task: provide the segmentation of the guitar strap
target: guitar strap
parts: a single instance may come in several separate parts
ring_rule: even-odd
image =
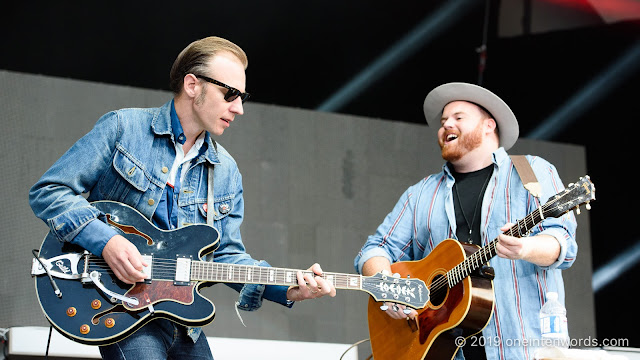
[[[214,164],[210,163],[207,163],[208,173],[207,183],[208,188],[207,195],[207,211],[206,209],[207,217],[207,225],[213,227],[214,220],[214,216],[216,212],[214,208]],[[215,140],[211,139],[214,149],[217,153],[217,144]]]
[[[214,217],[215,213],[214,206],[214,164],[208,164],[208,177],[207,184],[208,182],[207,201],[207,225],[213,227]]]
[[[509,155],[520,177],[521,181],[526,189],[535,197],[539,199],[541,195],[541,187],[533,170],[530,164],[527,159],[525,155]]]

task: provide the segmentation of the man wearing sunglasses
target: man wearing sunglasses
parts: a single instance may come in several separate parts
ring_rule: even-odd
[[[104,214],[91,205],[91,201],[110,200],[126,204],[136,209],[161,229],[170,230],[193,224],[207,223],[207,215],[213,215],[213,225],[220,234],[219,246],[214,254],[214,262],[249,265],[270,266],[264,261],[253,260],[245,251],[240,232],[244,209],[242,178],[234,159],[213,137],[221,135],[244,112],[243,103],[249,99],[245,86],[246,54],[236,45],[219,37],[209,37],[191,43],[177,57],[170,72],[170,85],[175,97],[159,108],[115,110],[102,116],[91,131],[75,143],[42,177],[30,190],[30,203],[36,216],[45,221],[58,239],[82,246],[93,254],[102,256],[119,280],[131,285],[144,280],[143,268],[148,265],[134,245],[103,222]],[[187,328],[165,319],[155,319],[121,341],[99,348],[103,358],[110,359],[213,358],[207,342],[200,328]],[[335,296],[335,287],[320,276],[312,276],[299,272],[297,278],[298,286],[267,286],[256,284],[226,284],[241,293],[236,307],[243,310],[257,310],[265,298],[291,308],[293,301],[316,298],[326,295]],[[208,182],[209,169],[212,164],[214,171],[214,186],[210,189]],[[320,266],[316,264],[309,268],[316,275],[323,274]],[[209,190],[213,190],[213,209],[207,205]],[[89,193],[86,200],[81,193]]]

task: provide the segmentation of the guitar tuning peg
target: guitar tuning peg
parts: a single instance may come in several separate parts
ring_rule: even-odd
[[[400,278],[400,274],[398,273],[394,273],[392,276],[396,278]]]
[[[568,187],[572,187],[576,184],[573,183],[570,183],[569,182]]]
[[[382,305],[381,307],[380,305],[380,310],[384,311],[388,310],[389,307],[386,305]]]
[[[411,309],[407,308],[406,307],[403,311],[403,312],[405,315],[409,315],[412,311]]]
[[[576,214],[579,215],[581,214],[581,211],[578,205],[576,208]]]
[[[590,202],[587,202],[585,206],[585,207],[587,210],[591,210],[591,207]]]

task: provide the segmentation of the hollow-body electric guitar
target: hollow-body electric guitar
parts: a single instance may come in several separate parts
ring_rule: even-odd
[[[121,340],[154,319],[163,318],[188,326],[203,326],[213,321],[215,313],[214,304],[198,292],[203,285],[214,283],[250,283],[272,285],[297,285],[296,272],[311,273],[307,270],[300,270],[221,263],[203,261],[203,257],[214,252],[218,248],[219,236],[217,229],[203,224],[193,225],[170,231],[159,230],[135,209],[120,203],[109,201],[99,201],[91,204],[107,215],[107,223],[134,244],[150,266],[145,269],[146,281],[130,285],[117,279],[104,260],[73,244],[60,242],[51,232],[44,239],[37,258],[33,260],[31,273],[34,277],[38,300],[47,319],[61,334],[77,342],[92,345],[105,345]],[[428,300],[428,292],[423,281],[416,279],[399,279],[378,274],[371,277],[349,274],[323,272],[322,278],[333,283],[336,289],[361,290],[379,301],[391,300],[415,308],[423,308]]]
[[[368,311],[368,319],[370,339],[374,360],[453,359],[461,342],[456,342],[456,338],[462,336],[466,338],[478,333],[486,326],[493,312],[494,301],[493,284],[493,270],[485,264],[496,255],[497,239],[481,248],[475,245],[464,244],[452,239],[446,239],[435,247],[429,255],[421,260],[392,263],[392,271],[403,277],[423,279],[429,288],[430,298],[426,307],[421,309],[414,320],[396,320],[389,317],[385,312],[380,310],[380,304],[370,297]],[[517,237],[524,237],[541,221],[549,217],[559,217],[573,209],[579,214],[579,206],[586,203],[589,210],[589,202],[595,199],[595,189],[588,176],[584,176],[578,183],[568,185],[567,189],[550,198],[546,203],[507,230],[505,234]]]

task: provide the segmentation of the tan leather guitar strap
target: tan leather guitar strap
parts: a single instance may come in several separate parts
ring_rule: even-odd
[[[527,159],[525,155],[509,155],[516,169],[525,188],[536,198],[540,198],[541,194],[541,187],[534,172],[530,164]]]

